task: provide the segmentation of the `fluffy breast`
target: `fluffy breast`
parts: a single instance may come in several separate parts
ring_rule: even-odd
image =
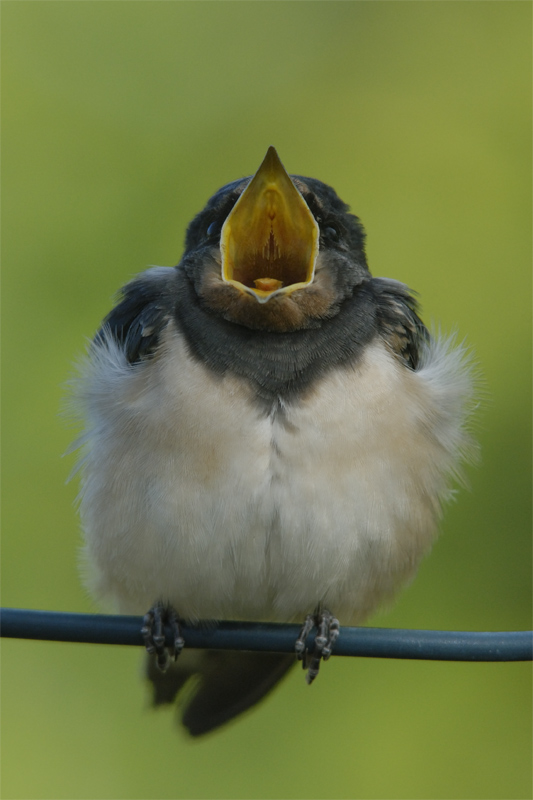
[[[405,368],[377,337],[354,366],[331,370],[289,405],[280,400],[268,415],[245,380],[229,375],[217,376],[190,354],[180,334],[171,325],[157,357],[131,367],[111,339],[96,350],[86,368],[80,395],[87,419],[81,505],[89,578],[95,591],[124,613],[142,613],[157,600],[170,601],[185,618],[299,619],[321,603],[338,615],[342,623],[359,622],[410,577],[434,538],[441,502],[449,494],[450,480],[469,444],[464,425],[471,384],[460,354],[439,342],[429,345],[417,373]]]

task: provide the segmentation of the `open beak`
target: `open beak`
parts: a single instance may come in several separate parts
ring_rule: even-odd
[[[272,297],[306,287],[313,281],[319,241],[319,227],[305,201],[283,166],[274,147],[269,147],[261,166],[233,208],[222,227],[220,244],[222,259],[222,280],[254,296],[259,303],[265,303]]]

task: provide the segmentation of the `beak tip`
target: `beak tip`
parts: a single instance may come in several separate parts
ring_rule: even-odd
[[[267,151],[260,168],[258,172],[265,169],[269,171],[276,170],[276,171],[280,169],[285,171],[276,149],[273,145],[268,147]]]

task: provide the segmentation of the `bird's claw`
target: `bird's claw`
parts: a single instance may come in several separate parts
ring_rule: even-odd
[[[298,660],[302,661],[303,668],[307,670],[306,681],[310,685],[318,674],[321,660],[326,660],[331,656],[334,645],[340,633],[340,625],[338,620],[328,611],[323,610],[313,614],[308,614],[301,629],[295,644],[295,649]],[[309,634],[316,625],[317,631],[312,654],[306,650],[306,641]]]
[[[184,641],[178,615],[172,607],[161,604],[156,604],[145,614],[141,631],[147,652],[151,655],[155,655],[158,668],[163,672],[167,670],[171,658],[176,661],[184,645]],[[165,625],[170,626],[173,634],[173,644],[168,648],[165,643]]]

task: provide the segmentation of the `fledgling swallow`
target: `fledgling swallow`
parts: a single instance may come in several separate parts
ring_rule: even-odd
[[[92,590],[121,614],[146,614],[144,632],[150,656],[148,670],[156,704],[171,703],[191,676],[199,676],[181,719],[193,736],[212,730],[260,700],[296,661],[288,654],[184,650],[171,664],[161,635],[164,622],[175,630],[174,657],[184,646],[179,621],[244,620],[303,623],[295,652],[303,659],[307,634],[315,624],[320,632],[307,662],[309,683],[333,648],[341,624],[359,624],[410,580],[435,539],[441,508],[473,446],[466,427],[472,398],[472,373],[462,348],[427,332],[409,288],[395,280],[372,277],[366,262],[363,226],[329,186],[315,179],[288,175],[272,146],[255,176],[230,183],[216,193],[188,227],[184,255],[176,268],[152,267],[129,282],[92,343],[77,389],[84,417],[81,514]]]

